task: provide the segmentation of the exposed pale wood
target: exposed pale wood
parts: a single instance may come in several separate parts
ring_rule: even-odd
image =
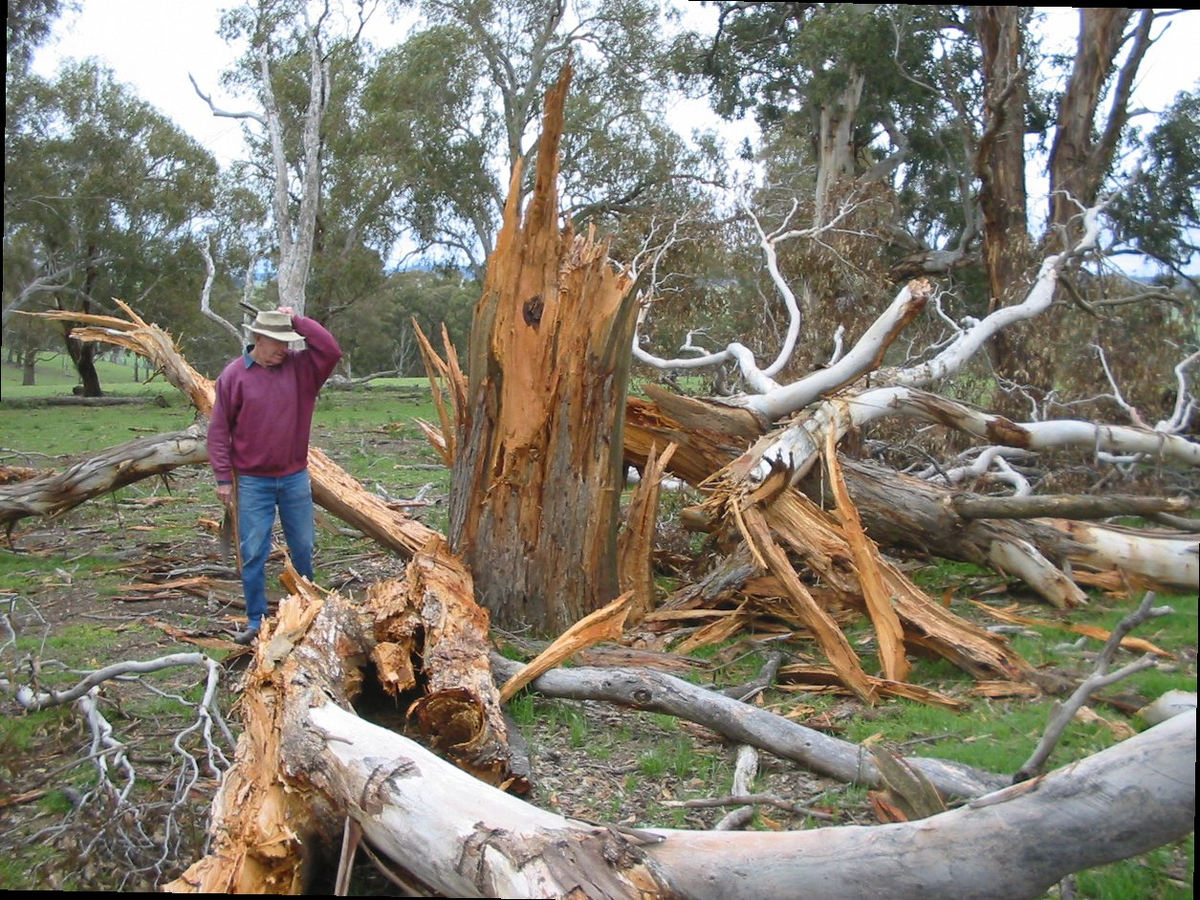
[[[799,618],[815,636],[824,654],[842,678],[844,683],[866,702],[874,703],[877,698],[858,657],[850,646],[842,631],[824,609],[819,606],[799,578],[783,550],[772,537],[765,517],[758,508],[749,508],[741,512],[742,533],[751,549],[758,557],[763,568],[768,570],[782,585]]]
[[[602,641],[615,640],[621,636],[626,620],[635,598],[632,592],[627,592],[604,607],[589,614],[566,631],[535,658],[507,679],[500,692],[501,702],[507,702],[525,686],[537,677],[582,650]]]
[[[1152,532],[1060,519],[1034,520],[1068,535],[1076,549],[1068,555],[1072,563],[1100,570],[1119,568],[1151,583],[1182,590],[1194,589],[1200,582],[1200,545],[1195,534]]]
[[[9,526],[23,518],[36,515],[52,516],[61,514],[95,497],[103,495],[145,478],[164,474],[181,466],[208,462],[205,441],[206,427],[198,424],[183,431],[140,438],[104,450],[62,471],[44,473],[28,479],[0,485],[0,524]]]
[[[1018,614],[976,601],[970,601],[978,608],[986,614],[1002,621],[1018,624],[1062,629],[1102,641],[1108,641],[1113,633],[1109,630],[1090,625],[1041,619]],[[1129,636],[1122,639],[1121,647],[1132,652],[1151,653],[1167,659],[1176,659],[1175,655],[1142,638]]]
[[[312,707],[330,700],[348,709],[362,688],[365,663],[373,661],[384,683],[400,696],[420,696],[409,713],[477,787],[489,783],[523,791],[529,784],[509,767],[504,723],[487,656],[487,614],[474,604],[465,571],[436,542],[411,561],[405,579],[374,585],[362,606],[336,593],[326,595],[293,573],[285,582],[295,593],[280,604],[278,615],[265,621],[245,683],[242,702],[243,731],[234,763],[214,801],[211,822],[212,849],[168,889],[227,892],[298,892],[311,875],[311,864],[329,855],[341,834],[341,819],[356,799],[337,795],[313,768],[315,747],[324,738],[307,717]]]
[[[874,544],[866,537],[856,508],[850,499],[837,458],[835,430],[830,429],[824,457],[829,477],[828,483],[836,502],[836,509],[855,563],[855,568],[865,605],[878,639],[879,656],[885,678],[899,682],[906,681],[911,668],[904,651],[902,627],[883,582],[882,561]]]
[[[489,643],[488,612],[475,604],[471,575],[440,539],[434,539],[408,563],[402,581],[376,584],[369,591],[365,602],[374,620],[372,654],[383,685],[397,697],[418,684],[423,692],[407,711],[435,748],[480,779],[524,792],[529,784],[512,772],[506,725],[486,654]]]
[[[307,720],[307,706],[315,693],[348,705],[360,681],[354,656],[332,651],[359,629],[347,605],[326,606],[320,594],[309,588],[281,604],[277,617],[265,621],[242,697],[244,727],[232,767],[228,771],[213,802],[210,830],[212,844],[208,854],[189,867],[178,879],[164,886],[164,890],[215,893],[298,893],[304,888],[305,860],[332,854],[332,846],[322,848],[323,835],[340,835],[341,816],[334,801],[315,789],[298,789],[305,781],[306,757],[314,742]]]
[[[657,536],[656,527],[659,492],[663,475],[677,446],[671,443],[660,456],[653,447],[645,470],[629,504],[625,526],[618,538],[617,547],[618,580],[622,590],[634,593],[631,608],[627,627],[634,627],[654,608],[655,590],[653,575],[653,553]]]
[[[912,701],[958,711],[966,709],[970,704],[920,685],[867,676],[879,697],[899,697]],[[835,670],[830,667],[805,664],[793,664],[781,668],[778,689],[784,691],[802,691],[833,686],[841,686],[841,681]]]
[[[938,604],[894,567],[886,564],[881,567],[886,591],[903,626],[907,645],[932,651],[981,678],[1022,679],[1032,670],[1009,646],[1003,638],[980,629]],[[776,467],[775,474],[752,492],[767,499],[763,510],[770,529],[802,563],[848,602],[862,606],[862,591],[854,571],[853,556],[839,523],[796,489],[779,482],[787,470]],[[713,430],[697,427],[687,430],[658,407],[633,398],[627,404],[626,446],[631,460],[641,462],[655,441],[679,443],[670,465],[672,472],[694,484],[705,483],[738,453],[737,443]],[[707,590],[710,597],[727,591],[757,574],[744,557]],[[856,495],[856,467],[847,462],[845,467],[848,489],[871,535],[874,511]],[[737,624],[732,616],[717,626],[722,634],[730,634]],[[724,518],[723,500],[710,508],[715,520]],[[700,634],[685,643],[689,650],[698,645]],[[736,484],[736,476],[731,474],[728,479]]]

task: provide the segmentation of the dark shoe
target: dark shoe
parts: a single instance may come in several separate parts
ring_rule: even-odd
[[[235,643],[245,646],[252,644],[259,635],[260,627],[254,626],[235,633],[232,639]]]

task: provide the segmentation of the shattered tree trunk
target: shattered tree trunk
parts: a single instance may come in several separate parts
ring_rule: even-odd
[[[523,217],[519,208],[520,166],[514,169],[504,219],[472,326],[465,402],[457,403],[449,533],[451,547],[467,561],[475,578],[477,595],[499,627],[555,634],[617,596],[616,541],[623,472],[621,436],[634,321],[630,277],[613,269],[607,260],[607,243],[574,234],[569,221],[560,228],[556,185],[563,105],[570,73],[569,67],[547,97],[533,195]]]
[[[308,717],[313,707],[329,702],[347,710],[358,700],[369,672],[396,705],[389,718],[407,711],[424,736],[462,768],[464,777],[481,789],[488,783],[520,792],[528,790],[527,772],[511,763],[507,750],[506,729],[486,653],[488,615],[473,602],[461,565],[436,542],[411,561],[403,578],[373,584],[360,604],[335,593],[325,595],[298,577],[276,617],[267,620],[246,680],[242,703],[244,728],[233,764],[214,798],[210,826],[212,849],[165,889],[207,892],[302,893],[319,864],[331,857],[344,819],[358,803],[329,780],[318,759],[325,736]],[[366,729],[376,727],[347,713]]]

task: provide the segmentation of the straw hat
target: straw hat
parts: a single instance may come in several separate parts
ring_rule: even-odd
[[[293,330],[291,316],[275,311],[259,311],[257,315],[255,321],[245,326],[249,332],[287,342],[302,341],[304,337]]]

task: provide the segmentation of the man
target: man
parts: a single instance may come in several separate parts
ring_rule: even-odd
[[[315,320],[295,315],[290,306],[280,306],[275,312],[262,311],[248,327],[254,343],[225,367],[216,384],[216,398],[207,439],[210,463],[216,477],[218,498],[229,508],[235,499],[240,544],[243,590],[249,625],[233,637],[238,644],[249,645],[257,637],[267,610],[265,568],[270,549],[276,506],[295,570],[311,580],[314,537],[313,508],[307,461],[312,417],[317,395],[343,354],[335,338]],[[305,340],[305,351],[288,350],[288,342]]]

